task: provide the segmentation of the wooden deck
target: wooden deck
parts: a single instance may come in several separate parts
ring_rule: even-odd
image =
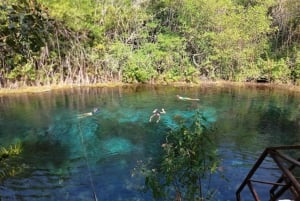
[[[267,200],[274,201],[283,200],[287,200],[300,201],[300,185],[299,181],[300,171],[300,158],[294,158],[288,153],[299,153],[300,149],[300,145],[293,146],[289,146],[271,147],[266,148],[254,165],[242,183],[239,187],[236,192],[236,197],[237,201],[242,201],[242,197],[241,193],[245,188],[247,186],[255,201]],[[274,181],[267,181],[258,179],[254,179],[254,175],[261,168],[263,163],[266,159],[274,163],[276,170],[280,172],[280,176]],[[269,197],[261,198],[257,192],[254,184],[264,184],[269,186]]]

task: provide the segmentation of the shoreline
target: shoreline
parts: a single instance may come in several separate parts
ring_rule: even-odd
[[[204,82],[195,83],[177,82],[171,83],[139,84],[130,84],[118,82],[111,82],[105,83],[74,85],[76,84],[68,85],[63,85],[41,86],[36,86],[22,87],[14,89],[4,88],[0,88],[0,96],[7,95],[21,94],[30,93],[42,93],[57,90],[64,90],[85,87],[110,87],[133,86],[143,85],[156,86],[160,86],[183,87],[199,87],[203,86],[226,87],[265,87],[271,89],[276,89],[287,90],[293,92],[300,92],[300,86],[298,86],[287,84],[260,83],[244,82],[221,81],[202,81]]]

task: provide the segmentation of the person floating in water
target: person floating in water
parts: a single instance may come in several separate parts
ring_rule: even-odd
[[[94,109],[90,112],[85,113],[77,115],[77,118],[82,118],[95,115],[99,113],[100,111],[100,109],[98,108],[92,108]]]
[[[149,121],[150,122],[152,122],[152,120],[155,116],[157,118],[156,122],[157,124],[160,120],[160,118],[161,114],[165,114],[166,112],[163,107],[161,111],[160,111],[157,109],[154,110],[152,115],[150,116]]]
[[[196,98],[183,97],[178,95],[175,96],[180,100],[187,100],[196,101],[200,101],[200,99]]]

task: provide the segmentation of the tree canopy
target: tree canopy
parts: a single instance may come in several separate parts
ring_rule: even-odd
[[[98,0],[3,0],[0,4],[0,79],[1,87],[9,87],[32,86],[66,84],[91,84],[107,82],[144,83],[166,83],[179,81],[190,82],[197,82],[201,79],[240,81],[264,81],[276,83],[290,83],[300,85],[300,52],[299,48],[300,36],[300,2],[296,0],[145,0],[116,0],[112,1]]]

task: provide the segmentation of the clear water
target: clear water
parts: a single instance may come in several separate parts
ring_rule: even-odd
[[[22,168],[21,173],[0,182],[0,201],[14,200],[31,201],[65,200],[92,201],[96,198],[101,201],[134,200],[152,200],[150,192],[145,193],[140,190],[145,181],[140,177],[132,177],[132,171],[139,161],[157,157],[166,132],[177,127],[175,118],[190,118],[194,113],[195,109],[200,109],[210,124],[215,127],[216,139],[220,156],[222,160],[219,173],[213,177],[211,187],[217,190],[215,200],[227,201],[236,200],[235,195],[236,190],[264,148],[271,146],[300,144],[300,101],[299,94],[265,87],[238,88],[207,86],[189,88],[185,87],[166,87],[138,86],[134,87],[102,88],[87,88],[63,90],[42,93],[4,96],[0,97],[0,146],[7,146],[21,141],[23,147],[23,151],[17,162]],[[162,116],[159,123],[149,123],[149,118],[155,108],[164,108],[168,112]],[[272,178],[278,174],[267,161],[266,167],[258,174],[258,178]],[[199,102],[176,100],[176,94],[197,98],[201,98]],[[78,118],[80,114],[92,111],[93,107],[99,107],[101,112],[96,115]],[[265,186],[261,186],[258,191],[263,195],[265,191]],[[246,192],[243,196],[244,200],[252,200]]]

